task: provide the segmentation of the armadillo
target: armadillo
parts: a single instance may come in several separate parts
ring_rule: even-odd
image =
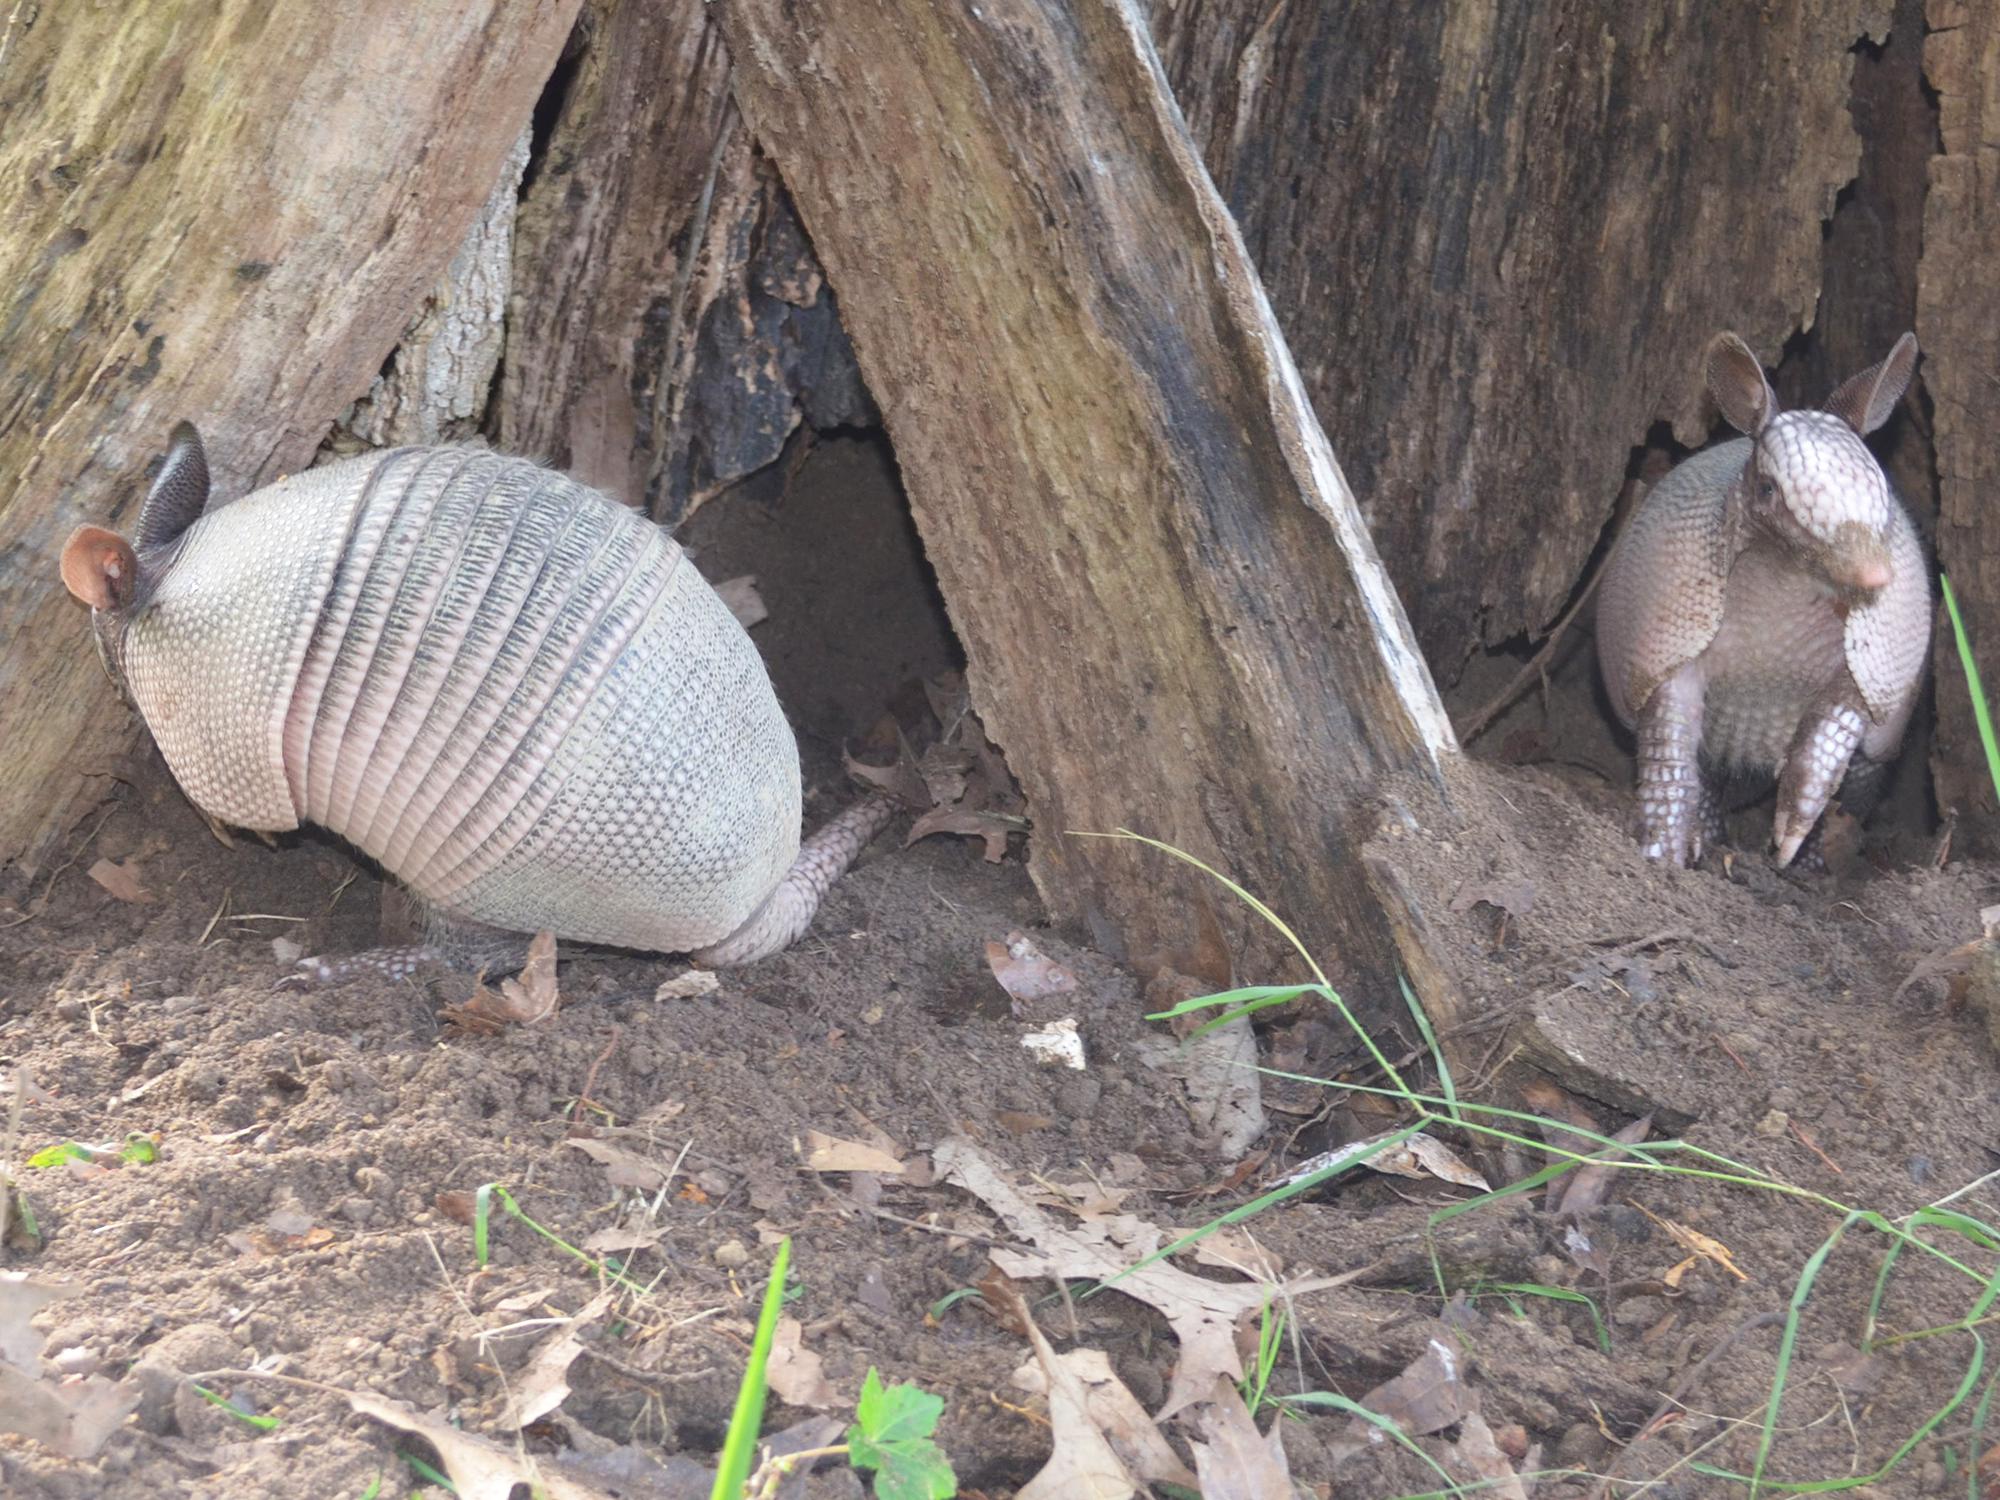
[[[1725,418],[1743,435],[1684,460],[1642,499],[1605,570],[1597,611],[1598,660],[1612,705],[1636,736],[1640,843],[1647,857],[1681,867],[1722,838],[1722,783],[1740,776],[1778,779],[1773,840],[1781,866],[1795,858],[1836,794],[1848,810],[1865,817],[1902,742],[1928,661],[1933,606],[1928,569],[1916,529],[1863,438],[1889,419],[1913,375],[1918,348],[1906,333],[1885,359],[1842,384],[1820,411],[1780,411],[1760,363],[1740,338],[1725,332],[1709,344],[1707,382]]]
[[[142,507],[133,543],[102,527],[79,527],[61,553],[63,582],[93,610],[93,630],[108,671],[145,720],[181,788],[214,819],[257,831],[322,825],[377,861],[439,919],[467,930],[533,933],[657,952],[688,952],[714,966],[748,963],[785,947],[806,929],[825,889],[889,816],[879,798],[857,803],[801,847],[801,777],[796,744],[756,649],[724,604],[670,537],[609,497],[530,462],[470,447],[413,447],[374,452],[290,476],[214,509],[200,436],[184,422]],[[380,956],[395,969],[421,950]]]

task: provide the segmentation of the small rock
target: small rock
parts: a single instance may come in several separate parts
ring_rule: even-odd
[[[747,1264],[750,1258],[750,1252],[740,1240],[730,1239],[717,1246],[712,1253],[712,1259],[719,1266],[726,1269],[737,1269]]]
[[[1754,1127],[1759,1135],[1776,1138],[1785,1134],[1790,1124],[1790,1116],[1781,1110],[1771,1109]]]

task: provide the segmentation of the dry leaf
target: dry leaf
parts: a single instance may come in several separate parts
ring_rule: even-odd
[[[582,1241],[583,1249],[595,1255],[616,1254],[657,1247],[664,1231],[660,1227],[632,1226],[615,1226],[594,1232]]]
[[[1249,1231],[1238,1226],[1224,1226],[1205,1235],[1195,1246],[1193,1252],[1197,1263],[1232,1270],[1256,1280],[1267,1282],[1275,1280],[1282,1271],[1284,1262],[1278,1254],[1257,1242]]]
[[[656,989],[654,999],[664,1001],[688,999],[716,992],[720,987],[720,977],[714,970],[693,969],[662,982]]]
[[[1476,1411],[1466,1412],[1461,1422],[1459,1438],[1445,1445],[1446,1456],[1481,1482],[1477,1492],[1494,1500],[1527,1500],[1526,1489],[1484,1418]]]
[[[571,1394],[566,1372],[584,1350],[580,1332],[612,1306],[613,1293],[604,1293],[596,1297],[541,1342],[512,1386],[508,1410],[501,1425],[517,1431],[555,1410]]]
[[[1156,1034],[1140,1040],[1139,1056],[1149,1066],[1182,1082],[1191,1119],[1214,1153],[1225,1161],[1238,1161],[1265,1132],[1269,1123],[1263,1104],[1255,1034],[1248,1016],[1238,1016],[1203,1034],[1176,1043]],[[1148,987],[1148,1007],[1156,1003],[1156,989]]]
[[[481,1035],[495,1034],[506,1026],[540,1023],[553,1015],[561,1002],[556,980],[556,946],[553,932],[539,932],[530,944],[527,959],[519,977],[501,980],[497,991],[481,983],[475,984],[473,995],[461,1006],[447,1007],[444,1019],[464,1030]]]
[[[100,857],[88,870],[88,876],[115,898],[128,903],[145,904],[152,902],[154,898],[139,880],[137,873],[138,860],[133,859],[120,864]]]
[[[28,1370],[0,1364],[0,1432],[27,1437],[73,1459],[93,1459],[143,1399],[143,1388],[135,1381],[114,1382],[97,1375],[56,1381],[39,1379]]]
[[[1434,1177],[1479,1190],[1490,1190],[1485,1178],[1435,1139],[1421,1132],[1394,1146],[1379,1150],[1361,1165],[1380,1172],[1421,1179]],[[1399,1132],[1385,1131],[1315,1156],[1297,1165],[1280,1180],[1286,1187],[1333,1167],[1349,1162]]]
[[[1056,1123],[1051,1117],[1014,1110],[1000,1110],[995,1113],[995,1121],[1013,1135],[1020,1136],[1046,1129]]]
[[[436,1451],[461,1500],[509,1500],[516,1485],[526,1485],[547,1500],[612,1500],[609,1492],[562,1474],[553,1464],[537,1464],[529,1456],[436,1419],[423,1416],[401,1404],[367,1392],[341,1392],[355,1412],[420,1437]]]
[[[114,1382],[96,1375],[55,1380],[39,1377],[39,1354],[43,1341],[29,1321],[51,1302],[80,1294],[83,1288],[35,1279],[23,1273],[0,1273],[0,1432],[27,1437],[71,1458],[93,1458],[139,1403],[143,1392],[137,1382]]]
[[[1030,1340],[1047,1392],[1052,1442],[1051,1458],[1016,1494],[1016,1500],[1069,1500],[1073,1497],[1087,1497],[1091,1500],[1129,1500],[1139,1492],[1136,1482],[1089,1411],[1088,1391],[1076,1373],[1059,1359],[1032,1319],[1025,1299],[1003,1271],[980,1279],[982,1295]]]
[[[1208,1280],[1162,1262],[1131,1269],[1144,1256],[1115,1241],[1106,1220],[1087,1221],[1073,1229],[1060,1225],[1006,1180],[997,1162],[960,1136],[943,1141],[934,1152],[934,1162],[944,1178],[973,1194],[1001,1219],[1014,1239],[1037,1248],[1030,1253],[995,1249],[991,1259],[1009,1276],[1117,1281],[1110,1290],[1146,1303],[1165,1315],[1180,1345],[1180,1355],[1160,1420],[1207,1396],[1217,1374],[1239,1380],[1244,1372],[1234,1333],[1239,1321],[1260,1312],[1280,1289],[1264,1283],[1224,1283]],[[1283,1290],[1294,1296],[1351,1280],[1350,1276],[1295,1282]],[[1143,1225],[1149,1240],[1157,1244],[1158,1230]]]
[[[901,1176],[905,1170],[904,1164],[888,1151],[861,1143],[836,1137],[814,1130],[805,1132],[804,1154],[807,1167],[815,1172],[876,1172],[884,1175]]]
[[[1000,863],[1006,858],[1008,834],[1028,832],[1026,818],[997,811],[956,808],[937,808],[916,818],[905,838],[904,848],[936,833],[950,833],[979,838],[984,842],[983,858],[990,863]]]
[[[985,944],[985,957],[996,979],[1014,1002],[1014,1014],[1019,1018],[1035,1002],[1074,992],[1080,987],[1074,974],[1042,953],[1026,935],[1018,931],[1009,931],[1004,943],[990,941]]]
[[[1208,1403],[1198,1411],[1199,1425],[1206,1442],[1190,1442],[1202,1500],[1293,1500],[1293,1487],[1282,1443],[1283,1418],[1274,1419],[1267,1434],[1261,1434],[1234,1382],[1217,1379]]]
[[[1684,1249],[1696,1256],[1714,1262],[1741,1281],[1748,1282],[1751,1278],[1735,1264],[1732,1252],[1723,1243],[1675,1221],[1663,1218],[1640,1205],[1627,1200],[1628,1204],[1664,1230]],[[1674,1278],[1669,1284],[1678,1286],[1678,1276],[1686,1273],[1683,1265],[1668,1274]]]
[[[1469,1360],[1460,1350],[1433,1336],[1423,1353],[1401,1373],[1365,1395],[1359,1404],[1374,1413],[1392,1421],[1409,1437],[1436,1433],[1459,1422],[1472,1406],[1471,1394],[1463,1381],[1469,1372]],[[1357,1417],[1349,1430],[1355,1440],[1367,1442],[1374,1428]]]
[[[601,1139],[571,1136],[566,1143],[605,1166],[612,1185],[654,1193],[667,1183],[668,1169],[635,1152]]]
[[[1600,1206],[1607,1196],[1620,1169],[1610,1164],[1625,1158],[1624,1152],[1606,1152],[1602,1160],[1576,1169],[1551,1183],[1552,1195],[1555,1185],[1567,1182],[1569,1187],[1550,1206],[1551,1210],[1576,1219]],[[1613,1138],[1622,1144],[1636,1144],[1644,1141],[1651,1127],[1652,1116],[1648,1114],[1619,1131]],[[1577,1150],[1583,1144],[1599,1151],[1604,1149],[1589,1142],[1569,1145],[1567,1149]]]
[[[743,575],[714,585],[714,592],[720,597],[740,626],[747,630],[769,618],[769,611],[758,590],[756,575]]]
[[[767,1380],[770,1390],[782,1400],[795,1406],[824,1410],[842,1405],[841,1399],[825,1376],[821,1356],[802,1347],[803,1325],[797,1318],[782,1317],[777,1324],[767,1366]]]
[[[1174,1484],[1193,1490],[1197,1483],[1195,1475],[1183,1463],[1131,1391],[1118,1379],[1104,1350],[1075,1348],[1056,1355],[1056,1363],[1082,1385],[1088,1417],[1101,1431],[1128,1472],[1139,1481],[1148,1484]],[[1039,1352],[1012,1375],[1014,1386],[1037,1395],[1047,1395],[1050,1382]]]
[[[475,1223],[477,1216],[477,1199],[475,1193],[461,1190],[444,1190],[434,1196],[433,1205],[439,1213],[456,1223],[469,1226]]]

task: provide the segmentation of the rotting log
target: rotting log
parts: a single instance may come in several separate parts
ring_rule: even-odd
[[[1942,151],[1931,159],[1919,273],[1917,332],[1924,355],[1921,378],[1931,399],[1940,507],[1936,545],[1991,688],[2000,676],[2000,524],[1994,501],[2000,489],[2000,453],[1993,436],[2000,428],[2000,356],[2000,17],[1988,6],[1930,0],[1923,66],[1939,102]],[[1957,815],[1961,837],[1985,853],[2000,851],[2000,820],[1951,631],[1941,618],[1935,647],[1937,721],[1932,764],[1939,810]]]
[[[706,6],[634,0],[589,0],[572,43],[571,72],[550,137],[521,206],[508,344],[497,414],[500,446],[542,457],[675,526],[727,484],[774,460],[795,428],[871,424],[875,419],[823,277],[774,170],[757,152],[731,101],[729,52]]]
[[[1393,948],[1357,858],[1371,790],[1387,771],[1434,772],[1453,740],[1401,609],[1312,410],[1236,229],[1194,151],[1133,0],[985,0],[977,7],[917,0],[730,0],[718,7],[736,64],[736,95],[760,142],[778,163],[841,299],[848,331],[894,443],[916,520],[967,657],[975,706],[1025,788],[1037,830],[1029,867],[1052,912],[1134,952],[1171,946],[1193,920],[1192,875],[1132,845],[1069,835],[1128,826],[1191,850],[1257,891],[1348,979],[1387,980]]]
[[[1411,5],[1362,0],[1152,0],[1161,53],[1193,132],[1245,238],[1433,670],[1450,682],[1475,650],[1546,629],[1579,581],[1615,503],[1633,451],[1664,418],[1687,445],[1709,435],[1698,373],[1702,345],[1720,326],[1737,329],[1767,358],[1817,315],[1823,221],[1855,172],[1861,146],[1847,111],[1855,41],[1884,33],[1890,8],[1879,0],[1783,0],[1769,5],[1634,5],[1621,0],[1541,5]],[[1857,309],[1826,305],[1817,316],[1845,323]]]
[[[187,416],[202,423],[219,493],[229,495],[307,463],[335,416],[364,391],[486,202],[568,35],[577,0],[472,0],[449,6],[366,0],[334,8],[295,0],[210,4],[15,6],[0,25],[0,197],[9,207],[0,238],[0,714],[0,859],[36,856],[95,792],[133,732],[132,719],[103,681],[82,615],[55,581],[57,547],[75,523],[128,523],[172,423]]]

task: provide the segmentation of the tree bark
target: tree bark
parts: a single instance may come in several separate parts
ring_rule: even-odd
[[[1199,854],[1259,892],[1348,976],[1381,979],[1391,964],[1389,939],[1356,857],[1369,791],[1384,772],[1436,767],[1452,739],[1403,615],[1313,414],[1236,230],[1195,155],[1132,0],[983,0],[978,7],[916,0],[730,0],[721,8],[746,117],[781,169],[834,282],[870,388],[885,415],[920,530],[968,658],[975,705],[1027,791],[1037,830],[1030,868],[1052,912],[1138,949],[1181,936],[1194,906],[1167,863],[1128,845],[1072,835],[1130,826]]]
[[[1577,584],[1615,504],[1633,450],[1663,418],[1684,445],[1705,442],[1710,425],[1699,382],[1699,352],[1717,328],[1735,328],[1767,359],[1817,314],[1823,221],[1855,171],[1860,146],[1847,111],[1852,44],[1888,23],[1881,0],[1664,7],[1611,0],[1411,6],[1360,0],[1153,0],[1161,51],[1197,141],[1243,233],[1434,672],[1450,682],[1473,651],[1545,629]]]
[[[56,581],[56,550],[77,522],[128,523],[173,421],[200,421],[222,496],[307,464],[336,414],[363,392],[485,203],[568,33],[577,0],[473,0],[450,6],[367,0],[335,8],[293,0],[211,4],[15,6],[0,26],[0,198],[10,209],[0,240],[0,604],[0,716],[8,746],[0,762],[0,859],[39,851],[92,792],[132,734],[132,719],[103,681],[79,610]]]
[[[775,173],[755,149],[731,102],[729,52],[705,6],[631,0],[591,0],[577,38],[574,71],[542,163],[522,205],[508,351],[499,407],[498,441],[510,451],[535,453],[675,526],[728,484],[775,459],[796,427],[872,424],[875,419],[822,274]]]
[[[1942,153],[1931,158],[1919,278],[1917,329],[1924,356],[1921,375],[1932,402],[1940,510],[1936,545],[1991,687],[2000,677],[2000,519],[1994,516],[1994,495],[2000,488],[2000,451],[1993,442],[2000,420],[2000,172],[2000,20],[1989,7],[1948,0],[1929,0],[1924,72],[1939,100]],[[1969,843],[1989,853],[2000,848],[2000,818],[1952,635],[1941,615],[1935,654],[1937,721],[1933,766],[1938,807],[1956,815]]]

